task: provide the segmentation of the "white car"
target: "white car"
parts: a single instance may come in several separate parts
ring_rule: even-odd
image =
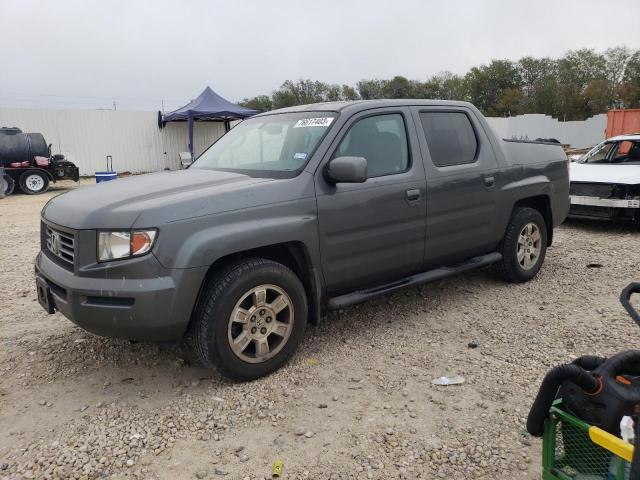
[[[570,168],[570,216],[579,217],[631,220],[640,223],[640,134],[630,134],[609,138],[578,159],[572,161]]]

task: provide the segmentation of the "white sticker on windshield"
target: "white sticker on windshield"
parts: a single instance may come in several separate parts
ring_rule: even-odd
[[[294,159],[301,160],[302,160],[306,159],[307,155],[307,153],[303,152],[299,152],[294,154]]]
[[[316,118],[308,118],[299,120],[294,126],[293,128],[310,127],[329,127],[333,120],[333,117],[318,117]]]

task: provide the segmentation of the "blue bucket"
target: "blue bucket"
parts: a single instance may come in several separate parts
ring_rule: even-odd
[[[100,183],[109,181],[117,179],[117,172],[104,171],[102,172],[95,172],[95,175],[96,183]]]

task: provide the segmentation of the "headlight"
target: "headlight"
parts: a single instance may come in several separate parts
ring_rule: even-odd
[[[157,235],[157,230],[137,230],[133,231],[98,231],[98,261],[107,261],[143,255],[149,252],[153,245]]]

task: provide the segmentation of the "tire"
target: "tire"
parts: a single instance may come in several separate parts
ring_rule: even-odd
[[[286,266],[268,259],[254,258],[241,260],[230,265],[206,282],[192,320],[188,337],[196,353],[204,365],[217,369],[221,375],[235,381],[245,381],[257,379],[276,370],[286,363],[293,354],[303,338],[308,314],[306,293],[300,279]],[[259,300],[260,291],[265,290],[264,301]],[[264,346],[265,337],[267,342],[266,350],[259,351],[260,345]],[[245,318],[241,323],[234,319]]]
[[[546,253],[548,233],[546,223],[539,211],[528,207],[517,207],[513,213],[498,251],[503,255],[502,260],[495,265],[495,271],[506,281],[514,283],[520,283],[528,281],[535,277],[543,264]],[[539,237],[537,242],[533,241],[536,229]],[[525,227],[530,227],[532,233],[525,232]],[[537,255],[534,262],[532,256],[536,251]],[[522,244],[521,233],[525,242]],[[528,244],[531,239],[533,244]],[[528,248],[531,253],[527,253]]]
[[[20,189],[26,194],[33,195],[44,193],[48,190],[50,183],[48,176],[42,172],[37,170],[27,170],[20,175],[19,182]]]
[[[15,180],[9,175],[4,173],[3,177],[5,190],[4,194],[7,196],[11,195],[14,191],[15,187]]]

